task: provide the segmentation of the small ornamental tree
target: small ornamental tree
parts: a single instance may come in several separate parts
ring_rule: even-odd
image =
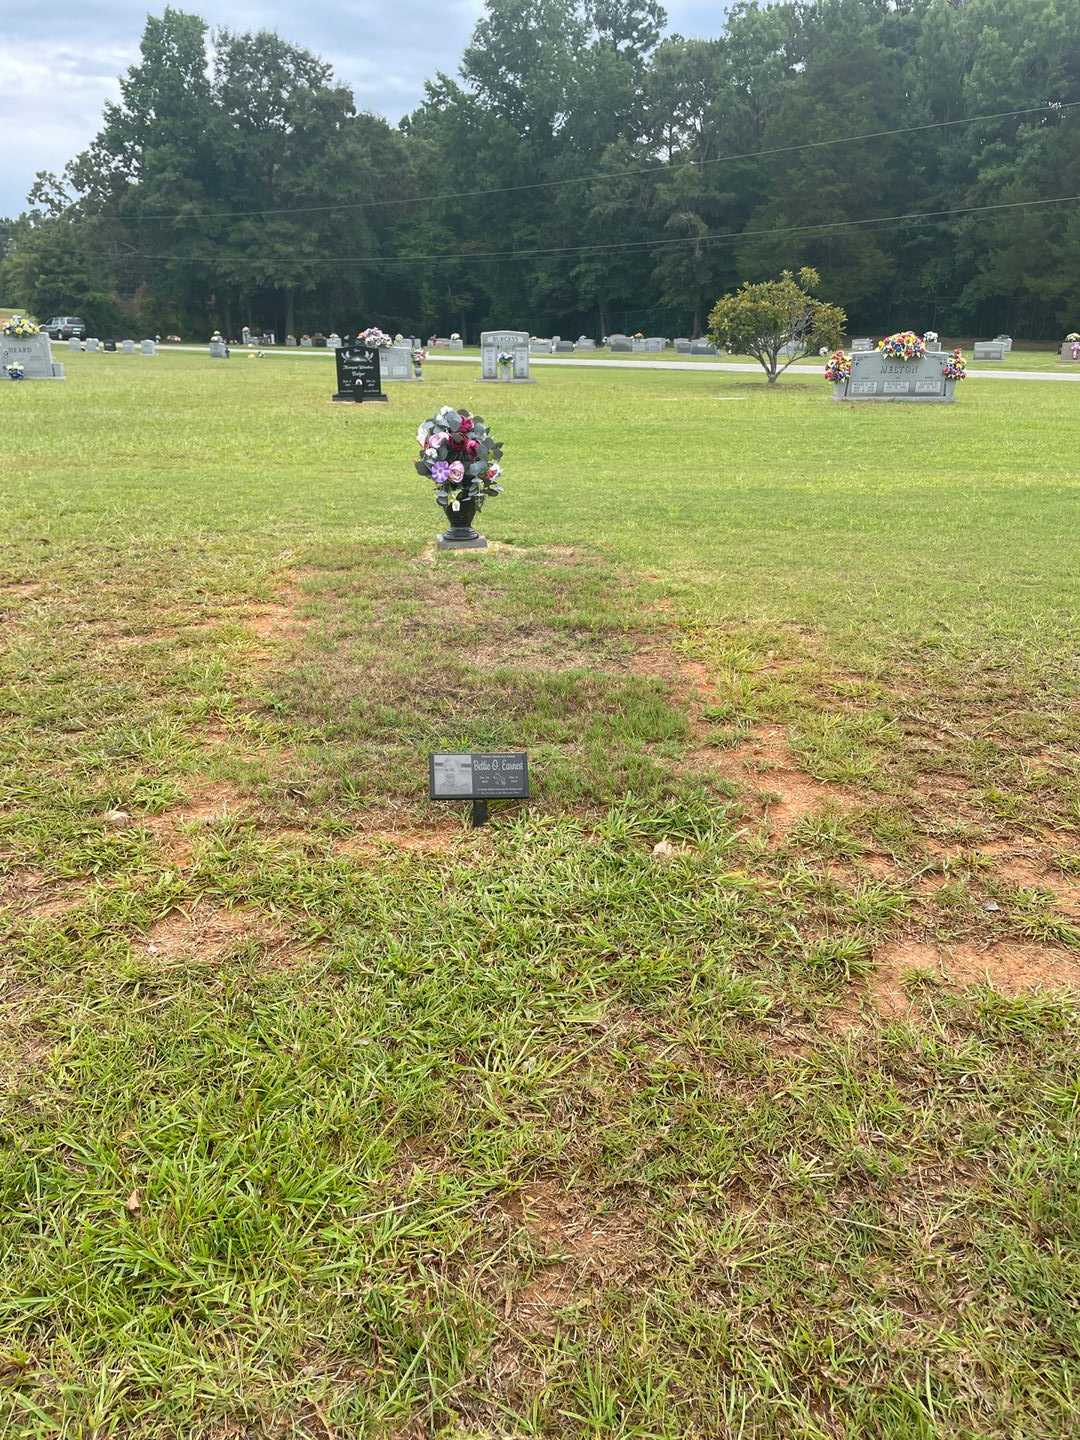
[[[719,298],[709,317],[709,337],[717,347],[752,355],[762,366],[771,385],[794,360],[837,347],[847,319],[844,310],[815,298],[811,292],[821,284],[817,271],[805,266],[796,275],[784,270],[777,279],[758,283],[744,283],[737,291]],[[788,347],[794,347],[790,354],[780,354]]]

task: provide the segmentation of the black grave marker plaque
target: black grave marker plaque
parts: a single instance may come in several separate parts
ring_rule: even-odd
[[[388,397],[383,392],[381,386],[381,365],[379,349],[353,344],[340,346],[335,352],[338,391],[332,397],[334,401],[386,401]]]
[[[493,800],[529,798],[528,759],[525,753],[480,753],[464,754],[439,753],[429,755],[429,792],[432,799],[471,801],[473,825],[483,825],[488,817],[488,803]]]

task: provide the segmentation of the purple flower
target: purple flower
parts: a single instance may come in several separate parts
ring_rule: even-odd
[[[432,479],[436,484],[445,485],[449,480],[452,467],[445,461],[440,460],[433,463],[430,467],[430,474]]]
[[[449,478],[454,483],[459,483],[464,477],[464,465],[459,461],[454,461],[448,465]]]

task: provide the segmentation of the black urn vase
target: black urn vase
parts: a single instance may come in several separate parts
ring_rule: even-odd
[[[482,503],[478,498],[460,500],[458,509],[454,510],[449,504],[443,506],[449,523],[446,531],[438,537],[438,546],[442,549],[465,548],[486,548],[486,539],[474,528],[472,523]]]

